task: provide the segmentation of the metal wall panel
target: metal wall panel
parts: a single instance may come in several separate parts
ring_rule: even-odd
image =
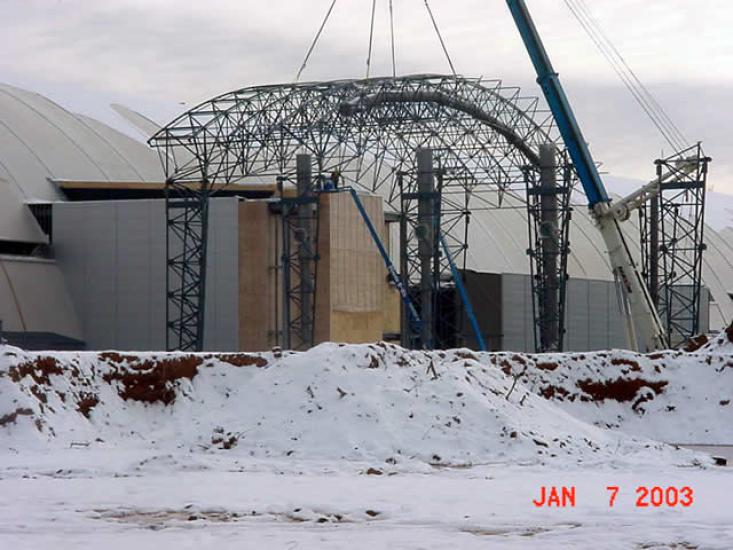
[[[53,217],[55,250],[58,263],[63,271],[81,321],[88,349],[159,350],[165,348],[165,213],[163,200],[55,203]],[[238,322],[237,301],[238,260],[237,239],[237,198],[212,199],[210,208],[209,263],[207,282],[207,299],[205,347],[211,350],[234,350],[238,348],[237,326]]]
[[[520,351],[534,351],[534,345],[531,294],[531,290],[529,276],[517,274],[502,274],[502,281],[501,285],[502,291],[502,346],[503,350]]]

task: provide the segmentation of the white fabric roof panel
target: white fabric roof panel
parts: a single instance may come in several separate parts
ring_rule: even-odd
[[[97,121],[71,113],[41,95],[0,83],[0,179],[0,210],[0,239],[30,242],[45,242],[45,238],[32,217],[22,203],[61,200],[63,196],[47,178],[83,181],[162,181],[164,177],[158,155],[145,145]]]
[[[505,197],[504,205],[511,207],[505,210],[495,210],[477,211],[472,214],[467,261],[467,267],[480,271],[499,273],[529,273],[529,261],[526,254],[527,240],[526,209],[515,207],[521,204],[515,197]],[[710,326],[715,329],[725,326],[733,320],[733,302],[729,295],[733,290],[733,248],[730,237],[723,236],[707,225],[704,236],[708,247],[703,256],[703,281],[710,291],[712,299]],[[575,205],[573,211],[570,232],[570,255],[568,259],[568,272],[570,277],[597,280],[612,280],[610,267],[602,238],[584,205]],[[622,225],[628,244],[638,263],[640,259],[638,216],[633,216]],[[733,230],[725,230],[727,235],[733,236]]]

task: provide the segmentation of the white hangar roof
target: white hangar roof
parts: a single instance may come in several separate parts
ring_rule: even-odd
[[[42,95],[5,84],[0,84],[0,240],[31,242],[45,242],[46,238],[24,204],[60,200],[63,196],[47,178],[83,181],[160,181],[164,179],[158,155],[145,145],[95,120],[70,112]]]
[[[498,273],[529,273],[529,261],[526,253],[528,238],[525,207],[518,198],[507,195],[503,198],[503,209],[478,210],[471,215],[467,266],[478,271]],[[715,329],[727,326],[733,318],[733,231],[727,228],[721,233],[706,225],[704,234],[707,248],[703,255],[703,284],[708,287],[713,301],[710,308],[710,327]],[[584,205],[574,205],[570,230],[570,255],[568,259],[568,272],[570,277],[601,280],[612,280],[610,268],[603,241]],[[630,247],[639,262],[640,258],[638,216],[632,215],[629,221],[621,224]]]

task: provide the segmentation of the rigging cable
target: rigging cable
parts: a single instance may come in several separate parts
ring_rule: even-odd
[[[370,27],[369,40],[368,53],[366,63],[366,77],[368,80],[370,73],[370,67],[372,50],[373,38],[374,27],[376,4],[376,0],[372,0],[371,17]]]
[[[298,82],[303,71],[306,67],[308,61],[313,51],[330,16],[336,3],[336,0],[332,0],[331,4],[311,45],[307,52],[302,64],[296,75],[295,80],[296,84]]]
[[[456,76],[456,72],[453,64],[441,34],[434,16],[432,11],[429,5],[428,0],[424,0],[425,5],[439,40],[442,48],[447,60],[453,75]]]
[[[564,0],[566,5],[599,51],[611,66],[631,94],[650,119],[662,136],[674,150],[681,150],[687,141],[676,126],[672,122],[648,90],[644,87],[606,35],[600,29],[598,23],[594,21],[586,10],[585,14],[579,5],[582,0],[576,0],[577,4],[570,0]]]
[[[593,16],[584,0],[577,0],[586,17],[594,26],[597,32],[606,42],[618,59],[626,69],[632,78],[661,118],[665,121],[668,127],[679,141],[685,145],[689,145],[689,141],[672,120],[661,105],[641,81],[633,70],[628,64],[623,56],[607,35],[596,18]]]
[[[391,48],[392,68],[393,77],[396,77],[396,69],[395,46],[394,27],[393,4],[393,0],[389,0],[390,29],[391,44]]]

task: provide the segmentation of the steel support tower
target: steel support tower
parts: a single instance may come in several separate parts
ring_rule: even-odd
[[[313,187],[311,155],[299,154],[296,158],[296,197],[286,197],[280,181],[282,233],[282,248],[281,267],[283,292],[282,331],[281,345],[285,349],[308,349],[314,345],[315,327],[315,302],[317,285],[319,198]]]
[[[211,189],[206,178],[199,184],[189,184],[168,178],[165,185],[167,234],[166,238],[166,346],[168,350],[199,351],[203,350],[204,329],[208,219],[208,208]]]
[[[575,175],[566,153],[558,154],[555,144],[542,144],[540,148],[539,167],[528,167],[526,174],[526,198],[529,239],[530,276],[534,329],[535,348],[537,352],[563,351],[567,281],[567,262],[569,251],[569,230],[572,211],[570,199],[575,183]]]
[[[706,189],[709,159],[699,143],[669,157],[655,161],[659,191],[640,211],[640,221],[643,274],[650,293],[656,305],[672,345],[678,345],[699,332],[701,290],[704,244],[704,222]]]

